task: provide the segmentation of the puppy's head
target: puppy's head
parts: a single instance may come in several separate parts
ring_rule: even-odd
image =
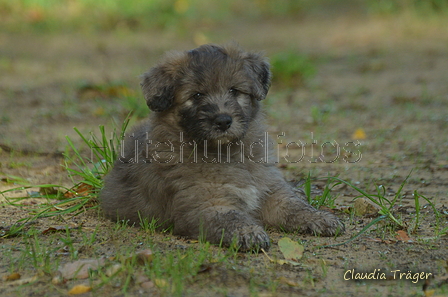
[[[170,115],[176,123],[189,138],[196,141],[209,140],[214,141],[219,140],[236,141],[244,137],[250,122],[257,114],[259,107],[259,101],[265,98],[270,86],[271,74],[267,60],[259,54],[246,52],[234,45],[226,46],[204,45],[191,51],[172,53],[166,57],[164,61],[143,75],[142,87],[145,98],[150,109],[164,116]]]

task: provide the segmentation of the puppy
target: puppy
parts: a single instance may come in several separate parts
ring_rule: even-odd
[[[343,231],[345,227],[336,216],[328,212],[317,210],[308,204],[302,195],[286,182],[274,162],[260,108],[260,101],[266,97],[270,86],[271,74],[268,62],[262,55],[244,51],[235,45],[220,46],[208,44],[186,52],[171,52],[160,63],[143,75],[142,88],[148,107],[153,111],[147,121],[137,126],[124,140],[121,155],[105,179],[105,185],[100,195],[101,206],[106,217],[115,220],[124,220],[138,224],[142,218],[156,219],[162,228],[172,227],[174,234],[203,239],[228,246],[236,243],[242,251],[259,248],[268,249],[270,242],[264,226],[279,228],[286,231],[298,231],[330,236]]]

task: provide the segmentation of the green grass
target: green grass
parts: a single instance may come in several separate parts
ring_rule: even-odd
[[[106,132],[104,126],[99,126],[100,136],[90,133],[90,140],[75,127],[75,130],[86,145],[91,154],[90,157],[85,157],[81,151],[75,146],[70,138],[66,137],[69,148],[64,154],[65,160],[65,168],[74,185],[71,189],[63,186],[54,184],[32,185],[25,180],[14,179],[15,182],[22,183],[23,186],[7,190],[0,192],[0,195],[3,195],[10,205],[22,208],[22,201],[29,198],[42,198],[48,202],[42,204],[37,208],[30,209],[30,215],[26,218],[20,220],[1,236],[4,237],[15,236],[21,233],[24,227],[29,223],[42,218],[48,217],[70,215],[75,216],[89,208],[96,208],[98,195],[103,185],[103,178],[109,171],[112,167],[118,155],[120,147],[120,143],[129,122],[129,117],[123,123],[119,133],[115,128],[109,137]],[[4,195],[10,192],[26,190],[26,189],[39,188],[39,192],[29,196],[14,198],[9,198]],[[60,202],[53,203],[54,199]]]
[[[388,198],[386,194],[386,187],[382,185],[376,185],[376,193],[369,193],[347,181],[343,180],[336,176],[325,177],[326,183],[321,195],[311,196],[311,186],[314,179],[308,174],[303,185],[303,189],[307,198],[309,203],[317,208],[324,207],[328,207],[333,208],[337,197],[332,192],[333,188],[345,184],[360,194],[354,198],[354,200],[362,197],[368,200],[378,208],[378,216],[367,224],[363,229],[348,240],[342,243],[326,245],[320,247],[333,247],[348,244],[362,235],[366,234],[369,229],[383,221],[383,227],[379,226],[380,230],[384,231],[391,230],[392,234],[397,230],[406,229],[409,234],[416,233],[421,224],[421,214],[420,198],[424,199],[428,204],[432,210],[435,216],[434,239],[439,238],[448,234],[448,227],[440,220],[443,216],[432,201],[426,197],[419,194],[417,190],[413,192],[415,216],[412,220],[405,220],[396,214],[395,210],[401,203],[403,189],[412,173],[412,169],[411,171],[401,184],[395,194],[392,198]]]
[[[154,247],[150,239],[133,238],[125,245],[121,245],[112,256],[106,259],[102,256],[95,255],[92,259],[105,259],[105,263],[96,270],[90,270],[88,279],[93,292],[100,293],[109,286],[119,286],[125,295],[136,280],[137,275],[146,276],[148,281],[152,281],[159,293],[169,296],[183,296],[188,289],[194,282],[194,277],[198,274],[209,269],[213,265],[225,265],[228,259],[234,257],[234,253],[223,250],[215,250],[207,243],[199,243],[180,249],[164,249]],[[61,232],[45,235],[39,230],[32,228],[22,235],[22,244],[16,249],[16,253],[13,257],[11,252],[4,253],[12,258],[8,271],[12,272],[34,270],[42,277],[46,275],[62,282],[58,275],[59,264],[66,263],[68,257],[70,263],[75,263],[80,255],[79,251],[86,250],[86,246],[96,246],[97,249],[101,249],[101,240],[96,238],[97,232],[93,232],[90,237],[86,237],[80,242],[76,240],[77,234],[72,233],[81,231],[67,229]],[[148,250],[152,251],[152,256],[141,256],[138,241]],[[123,237],[119,227],[114,229],[115,237]],[[125,231],[129,234],[134,232],[128,226]],[[61,255],[61,249],[68,252],[68,256]],[[52,242],[59,242],[63,244],[48,244]],[[72,278],[64,281],[73,283]]]
[[[381,0],[368,0],[367,3],[368,7],[372,13],[379,14],[396,14],[405,12],[420,15],[447,14],[448,10],[448,1],[444,0]]]
[[[281,87],[292,88],[302,86],[317,73],[316,62],[306,55],[301,53],[297,50],[290,49],[292,50],[276,53],[270,57],[270,61],[272,68],[274,85]]]
[[[269,1],[243,0],[237,1],[226,0],[213,2],[200,0],[105,0],[101,1],[89,0],[74,0],[70,1],[54,0],[0,0],[0,11],[2,15],[0,25],[16,31],[31,30],[45,31],[66,30],[112,30],[121,29],[134,30],[138,28],[176,28],[181,30],[186,27],[195,27],[203,25],[212,25],[243,15],[249,18],[292,15],[302,10],[306,1],[300,0],[286,0],[276,3]]]

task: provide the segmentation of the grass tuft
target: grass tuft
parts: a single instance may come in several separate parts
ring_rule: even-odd
[[[40,218],[56,216],[61,216],[70,215],[75,216],[85,211],[90,208],[96,208],[98,205],[97,201],[98,195],[103,185],[103,177],[109,172],[118,156],[121,140],[128,125],[129,121],[129,116],[124,122],[119,132],[114,128],[110,140],[106,134],[104,126],[99,127],[100,133],[99,137],[92,133],[90,134],[91,138],[87,139],[76,127],[75,130],[89,149],[91,154],[90,157],[84,157],[80,150],[76,147],[70,138],[66,137],[71,152],[64,153],[65,160],[64,167],[67,171],[75,186],[71,188],[53,184],[33,185],[25,184],[20,187],[7,190],[0,192],[5,198],[8,203],[13,206],[23,208],[22,202],[26,199],[33,198],[41,198],[47,200],[36,208],[32,208],[28,217],[19,220],[5,232],[1,233],[1,237],[7,237],[19,235],[23,230],[24,227]],[[28,190],[26,189],[39,188],[39,192],[27,196],[15,198],[9,198],[4,195],[10,192]]]

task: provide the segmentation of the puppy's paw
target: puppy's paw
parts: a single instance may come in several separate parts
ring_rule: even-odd
[[[345,231],[345,225],[338,217],[331,213],[326,211],[316,211],[309,214],[309,220],[302,226],[301,230],[302,230],[308,233],[312,233],[317,235],[328,236],[332,236],[336,235],[341,234]]]
[[[244,251],[257,250],[261,249],[268,250],[270,245],[270,241],[269,237],[262,227],[257,225],[252,225],[250,226],[245,226],[241,229],[239,231],[237,242],[240,251]]]

